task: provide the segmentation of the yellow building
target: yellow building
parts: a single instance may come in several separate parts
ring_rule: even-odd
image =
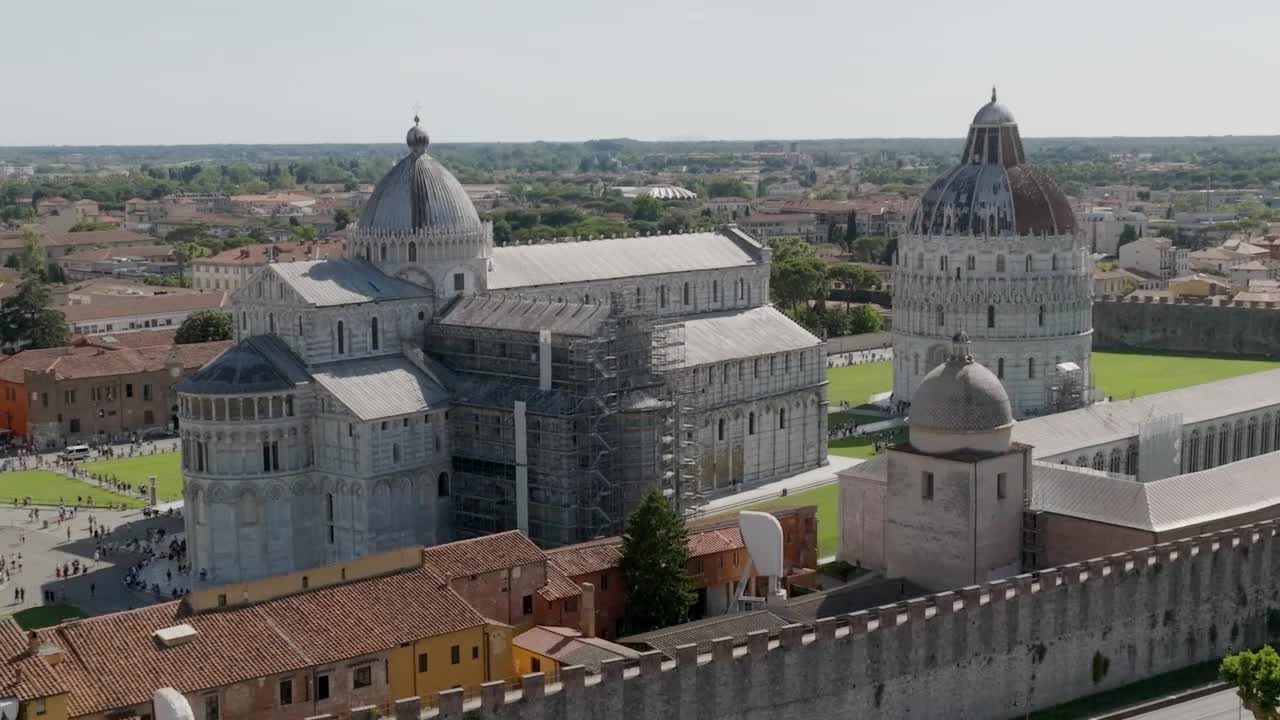
[[[511,628],[486,620],[424,562],[421,547],[413,547],[364,557],[351,562],[195,592],[182,600],[120,613],[77,620],[28,634],[11,619],[0,621],[0,687],[0,703],[17,704],[24,718],[63,720],[69,718],[154,717],[153,692],[170,686],[186,697],[197,717],[297,720],[323,714],[343,715],[363,705],[388,708],[398,699],[416,696],[429,704],[442,689],[461,688],[473,695],[483,682],[512,677]]]
[[[1197,297],[1201,298],[1229,294],[1231,289],[1230,282],[1224,279],[1201,273],[1195,273],[1169,280],[1168,284],[1169,294],[1171,298],[1188,297]]]
[[[601,663],[610,659],[637,660],[640,653],[627,647],[596,637],[585,637],[576,629],[562,627],[536,626],[516,636],[512,641],[512,654],[514,662],[515,676],[538,672],[544,673],[548,682],[558,681],[560,668],[569,665],[582,665],[591,673],[599,672]]]

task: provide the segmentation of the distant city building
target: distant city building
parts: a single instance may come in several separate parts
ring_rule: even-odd
[[[272,262],[291,262],[305,260],[316,260],[343,255],[345,245],[341,242],[322,242],[297,242],[249,245],[224,251],[212,256],[194,259],[190,263],[191,284],[193,289],[235,291],[258,269]]]
[[[1119,248],[1119,264],[1121,268],[1164,282],[1189,272],[1189,250],[1175,246],[1171,239],[1160,237],[1147,237],[1125,244]]]
[[[755,213],[738,219],[737,224],[752,236],[764,242],[783,237],[795,237],[811,244],[827,242],[825,226],[820,224],[816,215],[803,213]]]
[[[1026,417],[1050,411],[1052,390],[1059,382],[1057,368],[1064,362],[1076,363],[1087,382],[1090,370],[1092,323],[1090,293],[1092,281],[1088,244],[1078,228],[1068,200],[1049,177],[1026,161],[1019,130],[1010,110],[997,102],[994,98],[974,115],[960,164],[942,176],[924,193],[898,246],[894,292],[894,401],[912,403],[917,384],[947,357],[950,338],[957,328],[965,329],[973,340],[972,355],[1002,380],[1017,416]]]
[[[1142,287],[1146,281],[1142,276],[1123,269],[1118,269],[1107,271],[1094,270],[1093,275],[1093,297],[1120,296],[1134,289]]]
[[[618,186],[610,189],[621,193],[623,197],[632,198],[643,195],[666,201],[672,201],[693,200],[697,198],[697,194],[684,188],[670,185],[656,185],[658,186],[634,187]]]
[[[54,299],[65,318],[69,329],[73,334],[88,335],[119,333],[143,329],[176,327],[192,313],[201,310],[223,308],[227,302],[227,293],[218,291],[202,292],[188,289],[124,283],[106,280],[96,280],[80,284],[58,288],[54,292]]]
[[[1132,228],[1137,238],[1145,237],[1148,233],[1148,222],[1145,214],[1106,207],[1094,207],[1087,211],[1076,213],[1076,221],[1086,236],[1092,252],[1110,256],[1117,255],[1120,237],[1127,228]]]

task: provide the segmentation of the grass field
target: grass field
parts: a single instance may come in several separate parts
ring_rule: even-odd
[[[31,607],[18,612],[12,616],[22,630],[30,630],[42,628],[58,624],[71,619],[85,617],[84,613],[76,607],[62,605]]]
[[[1096,352],[1092,356],[1093,384],[1105,394],[1118,399],[1150,394],[1267,370],[1280,368],[1280,362],[1256,359],[1242,359],[1215,357]],[[892,390],[892,362],[883,362],[834,368],[828,371],[830,406],[837,407],[844,401],[854,405],[865,403],[872,394]]]
[[[1160,392],[1267,370],[1280,368],[1280,362],[1255,359],[1094,352],[1093,357],[1093,383],[1102,394],[1112,396],[1117,400]]]
[[[790,494],[786,497],[775,498],[742,509],[759,510],[782,506],[817,505],[819,557],[831,555],[838,551],[839,531],[837,516],[838,485],[833,483],[810,490]]]
[[[131,484],[145,484],[151,475],[157,476],[157,491],[159,502],[182,499],[181,454],[175,452],[85,463],[82,467],[89,472],[116,476],[119,481]]]
[[[49,471],[41,470],[25,470],[0,473],[0,503],[12,502],[13,498],[20,498],[30,497],[33,503],[55,505],[60,502],[75,504],[77,497],[92,496],[96,506],[123,503],[130,507],[141,507],[143,503],[140,499],[124,496],[99,487],[95,484],[90,484]]]

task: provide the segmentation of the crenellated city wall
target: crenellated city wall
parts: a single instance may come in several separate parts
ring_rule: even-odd
[[[819,621],[813,631],[790,625],[772,642],[764,632],[752,634],[745,646],[734,648],[728,639],[716,642],[713,652],[699,656],[692,645],[681,648],[674,662],[656,653],[645,653],[635,668],[609,661],[598,676],[586,677],[580,667],[563,668],[559,683],[546,684],[541,673],[523,676],[521,690],[508,691],[505,682],[487,683],[479,697],[465,702],[461,690],[445,692],[423,717],[534,720],[558,718],[649,718],[701,720],[773,718],[804,720],[826,717],[1009,718],[1218,657],[1235,649],[1262,644],[1280,625],[1280,553],[1275,520],[1124,553],[911,600],[906,603]],[[401,700],[396,718],[412,719],[420,714],[419,700]]]
[[[1109,297],[1096,298],[1093,307],[1093,345],[1096,350],[1129,350],[1242,355],[1280,355],[1280,306],[1272,302],[1237,302],[1216,298],[1195,298]]]

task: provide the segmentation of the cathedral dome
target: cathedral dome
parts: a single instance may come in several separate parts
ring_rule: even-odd
[[[967,335],[961,331],[953,340],[953,351],[947,361],[927,374],[912,396],[909,424],[914,445],[918,429],[937,433],[968,434],[1007,431],[1014,423],[1009,398],[1002,384],[995,374],[973,359],[969,352]]]
[[[412,151],[382,178],[367,202],[358,224],[360,229],[381,233],[415,232],[422,229],[466,233],[484,231],[477,212],[458,179],[426,152],[430,139],[415,116],[415,124],[406,134],[406,143]]]
[[[1071,205],[1064,194],[1044,172],[1027,163],[1019,130],[1012,112],[998,101],[993,88],[991,101],[978,110],[970,127],[960,164],[937,179],[922,196],[911,221],[913,233],[921,235],[982,235],[1075,234],[1077,227]]]

